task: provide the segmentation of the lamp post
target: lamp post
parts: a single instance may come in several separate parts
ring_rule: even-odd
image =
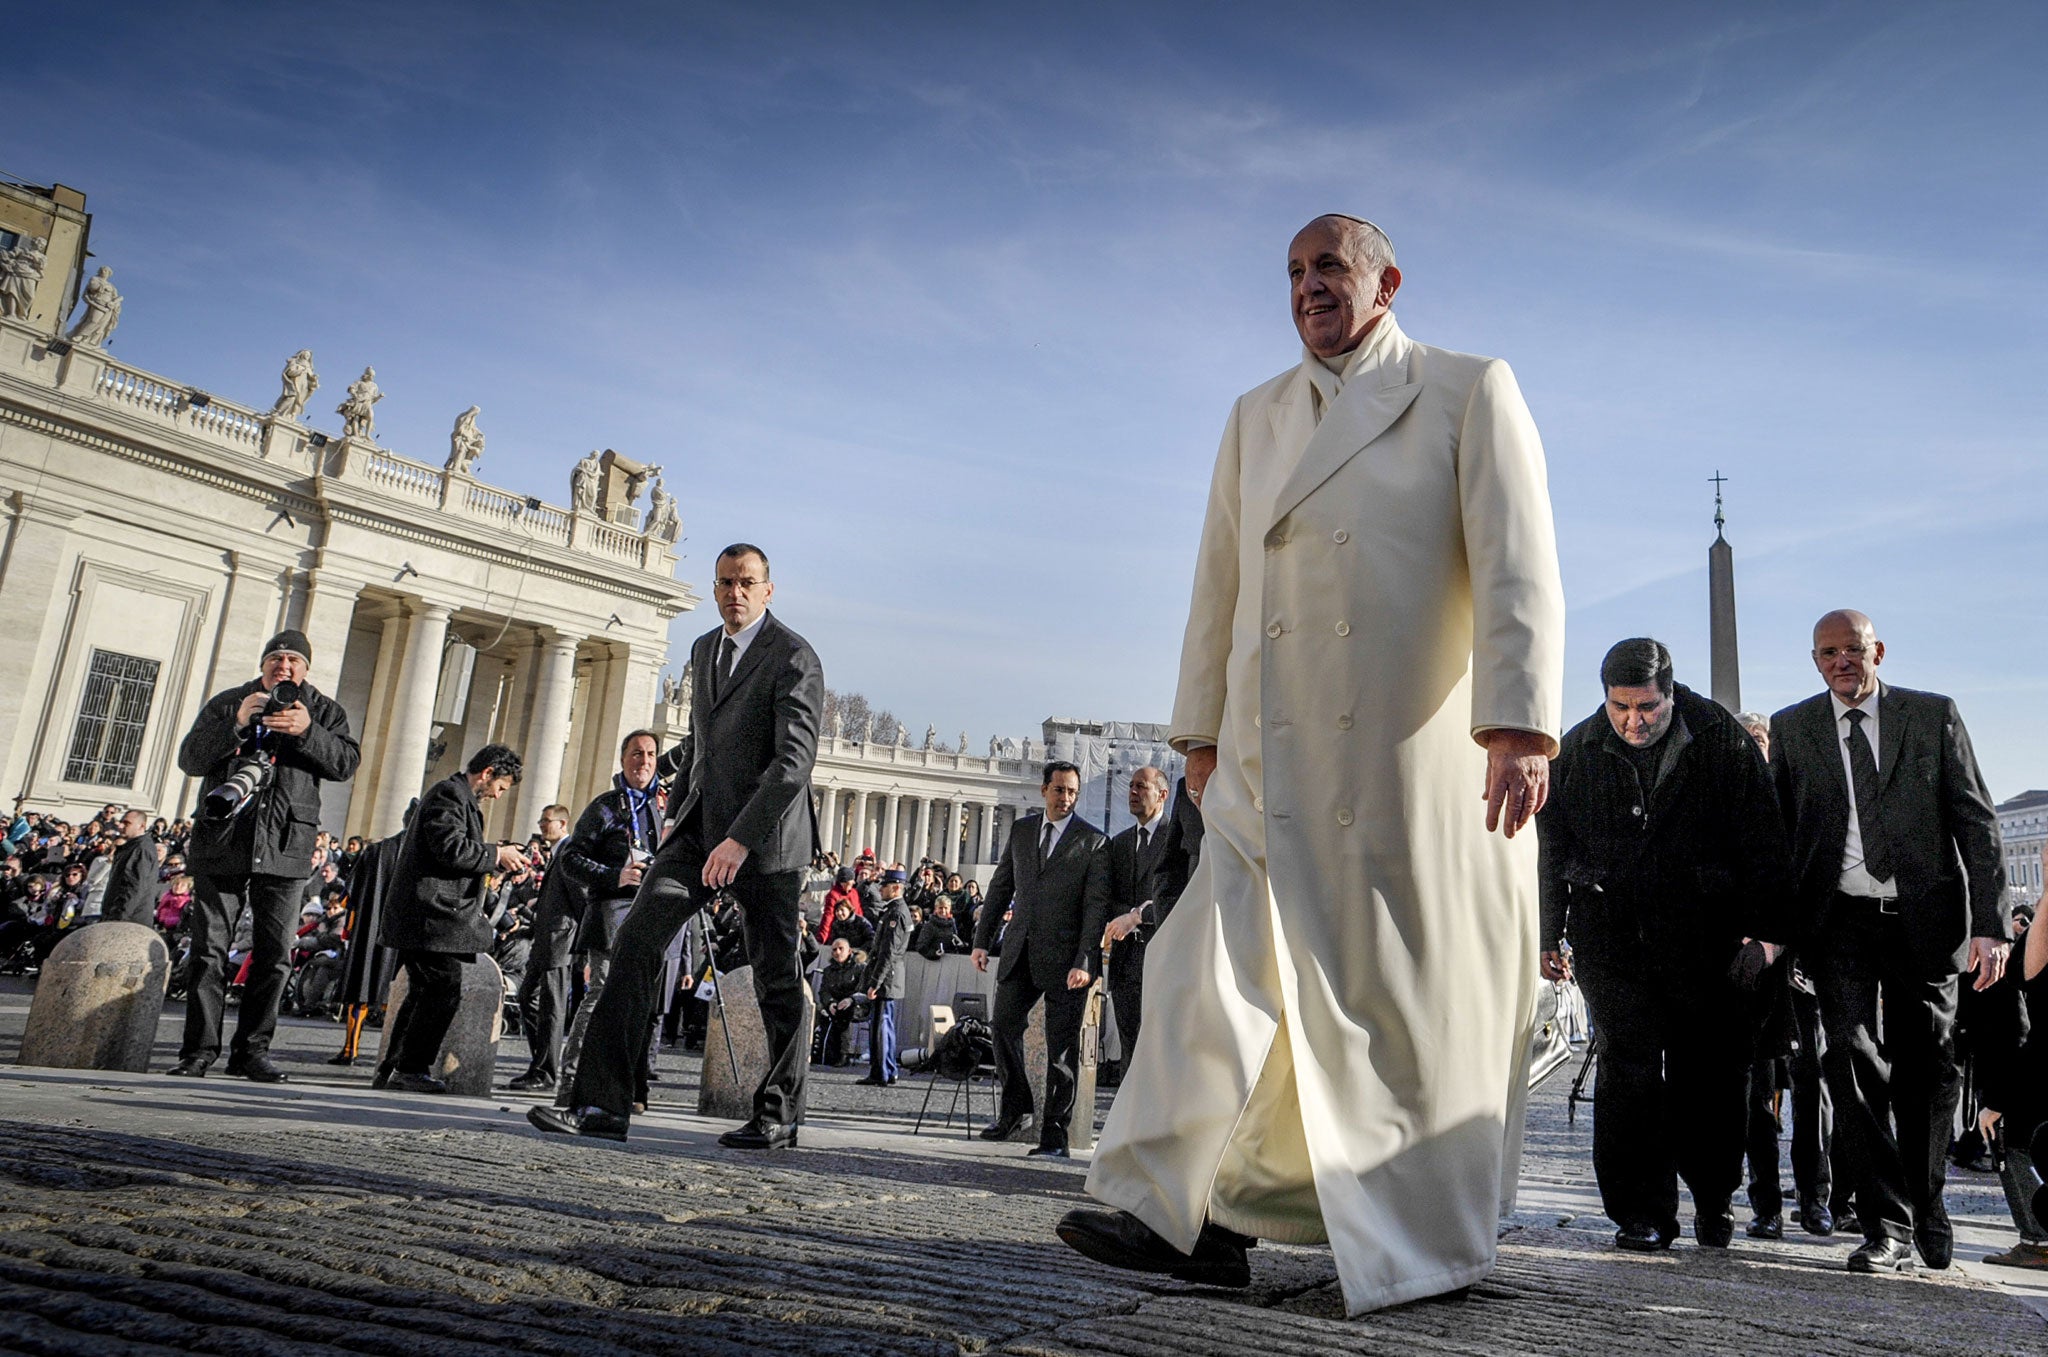
[[[1108,751],[1105,778],[1104,808],[1102,826],[1103,832],[1108,834],[1113,801],[1114,783],[1117,770],[1116,758],[1117,750],[1114,740],[1108,742]]]

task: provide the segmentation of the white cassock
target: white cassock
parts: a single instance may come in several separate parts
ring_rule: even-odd
[[[1203,531],[1171,730],[1176,747],[1216,742],[1219,762],[1202,798],[1206,832],[1194,879],[1147,949],[1143,1035],[1095,1153],[1087,1190],[1190,1250],[1205,1218],[1265,1240],[1331,1243],[1349,1313],[1355,1314],[1468,1285],[1492,1269],[1499,1216],[1512,1202],[1520,1157],[1528,1041],[1537,990],[1536,836],[1532,827],[1511,840],[1484,830],[1485,751],[1474,736],[1492,727],[1560,734],[1564,606],[1540,439],[1507,364],[1410,342],[1388,313],[1336,376],[1312,358],[1239,399],[1222,438]]]

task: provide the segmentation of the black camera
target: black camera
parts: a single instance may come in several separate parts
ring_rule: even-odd
[[[228,775],[203,798],[200,814],[203,818],[216,821],[227,820],[245,809],[268,783],[273,772],[274,754],[261,747],[261,721],[288,708],[300,700],[300,685],[287,680],[277,683],[254,721],[260,725],[257,734],[238,749]]]

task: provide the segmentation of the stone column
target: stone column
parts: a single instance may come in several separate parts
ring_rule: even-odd
[[[857,856],[866,843],[869,802],[869,793],[864,790],[855,792],[851,833],[849,837],[847,852],[848,856]]]
[[[450,610],[445,604],[415,603],[409,623],[405,652],[393,697],[392,717],[381,752],[377,805],[370,832],[372,838],[386,837],[403,827],[405,807],[423,788],[434,704]]]
[[[40,706],[48,686],[47,678],[31,696],[32,679],[39,660],[55,654],[68,611],[58,595],[62,582],[69,576],[70,526],[78,516],[78,509],[23,492],[11,497],[9,521],[0,520],[0,531],[5,533],[4,573],[0,573],[0,616],[7,617],[13,642],[0,648],[0,749],[5,749],[5,783],[11,794],[27,786],[27,761],[43,716]],[[258,656],[240,655],[244,677],[255,674]],[[194,712],[213,690],[191,696]],[[191,714],[177,713],[170,719],[190,722]],[[66,713],[64,738],[69,738],[70,713]],[[183,738],[182,726],[171,737]]]
[[[557,801],[562,777],[565,749],[573,716],[572,703],[577,637],[556,633],[543,633],[533,712],[520,753],[524,762],[516,824],[527,827],[537,823],[542,808]]]
[[[381,795],[383,761],[375,752],[381,748],[389,722],[388,715],[396,677],[401,664],[407,622],[402,612],[394,608],[382,621],[365,708],[361,713],[351,713],[353,730],[363,751],[345,824],[345,833],[372,837]]]
[[[939,859],[944,867],[950,872],[958,868],[959,823],[960,801],[954,798],[941,798],[945,811],[939,822],[941,838]]]
[[[926,856],[929,852],[932,816],[932,800],[928,797],[919,797],[917,801],[914,830],[914,842],[905,856],[906,862]]]
[[[898,838],[901,797],[892,792],[886,796],[882,814],[882,830],[877,851],[884,864],[898,859]]]
[[[840,850],[839,832],[840,828],[840,803],[841,795],[837,789],[827,787],[820,791],[820,833],[823,851],[838,854]]]
[[[998,807],[993,803],[984,803],[978,806],[979,820],[978,846],[974,861],[978,865],[994,862],[993,853],[994,825]]]

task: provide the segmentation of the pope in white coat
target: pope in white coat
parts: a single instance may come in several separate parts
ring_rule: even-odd
[[[1202,536],[1171,729],[1207,826],[1195,877],[1147,949],[1144,1029],[1087,1178],[1089,1194],[1117,1209],[1073,1211],[1059,1226],[1064,1240],[1096,1260],[1216,1284],[1245,1284],[1252,1240],[1330,1243],[1351,1314],[1463,1288],[1489,1273],[1518,1170],[1537,973],[1536,836],[1517,835],[1544,800],[1561,724],[1563,603],[1541,441],[1507,364],[1411,342],[1387,308],[1401,281],[1387,237],[1366,221],[1334,215],[1309,223],[1290,246],[1289,272],[1304,361],[1239,399],[1222,436]]]

